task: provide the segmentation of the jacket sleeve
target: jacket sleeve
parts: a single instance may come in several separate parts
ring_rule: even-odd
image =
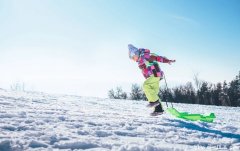
[[[151,53],[150,58],[151,61],[156,61],[164,63],[168,63],[171,61],[167,58],[162,56],[159,56],[153,53]]]

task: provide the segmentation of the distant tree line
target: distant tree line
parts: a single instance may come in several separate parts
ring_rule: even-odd
[[[170,89],[166,88],[160,89],[159,95],[162,101],[166,102],[164,101],[179,103],[202,104],[208,105],[227,106],[240,106],[240,71],[239,74],[232,81],[228,83],[225,81],[222,83],[213,84],[205,81],[199,80],[197,75],[194,76],[194,83],[195,85],[193,86],[192,82],[189,82],[184,85],[178,86]],[[129,93],[124,92],[121,87],[117,87],[115,90],[111,89],[108,93],[109,97],[113,99],[120,99],[143,100],[147,100],[145,95],[142,89],[139,85],[135,84],[133,84],[131,90],[131,92]]]

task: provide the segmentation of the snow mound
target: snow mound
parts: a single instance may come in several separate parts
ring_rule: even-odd
[[[44,143],[38,141],[32,140],[29,145],[29,147],[34,148],[40,148],[41,147],[45,148],[49,145],[47,145]]]
[[[87,142],[82,142],[76,141],[78,142],[65,142],[57,143],[54,147],[54,148],[65,149],[73,149],[71,150],[78,149],[89,149],[98,147],[98,145],[93,143]]]
[[[86,98],[77,96],[63,95],[52,95],[41,93],[25,92],[13,92],[0,89],[0,151],[16,151],[25,150],[29,151],[56,150],[65,150],[114,151],[169,151],[173,150],[177,151],[188,150],[240,150],[240,108],[198,105],[180,104],[173,104],[180,111],[187,111],[190,113],[195,113],[206,114],[212,112],[216,114],[217,118],[213,123],[193,122],[175,118],[167,113],[157,117],[152,117],[148,114],[153,111],[145,107],[147,102],[141,101],[121,100],[117,100],[94,98]]]

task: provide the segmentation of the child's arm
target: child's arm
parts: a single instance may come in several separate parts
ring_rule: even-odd
[[[155,61],[162,62],[163,63],[167,63],[172,64],[170,63],[175,62],[175,60],[171,60],[165,57],[156,55],[157,54],[151,53],[150,58],[150,60]]]

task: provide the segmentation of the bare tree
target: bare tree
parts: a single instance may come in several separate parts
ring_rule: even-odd
[[[140,86],[136,84],[133,84],[132,87],[130,95],[130,99],[135,100],[142,100],[143,99],[143,95],[144,95],[142,90]]]
[[[17,82],[13,83],[10,87],[11,90],[14,91],[25,91],[25,83],[23,82]]]
[[[115,97],[114,90],[112,88],[110,91],[109,89],[108,95],[110,99],[114,99]]]
[[[193,78],[197,91],[200,90],[200,89],[202,85],[203,81],[198,78],[199,77],[199,73],[195,73],[194,76],[194,78]]]
[[[112,88],[108,93],[109,98],[114,99],[127,99],[127,94],[125,91],[124,93],[121,87],[117,87],[115,92]]]

